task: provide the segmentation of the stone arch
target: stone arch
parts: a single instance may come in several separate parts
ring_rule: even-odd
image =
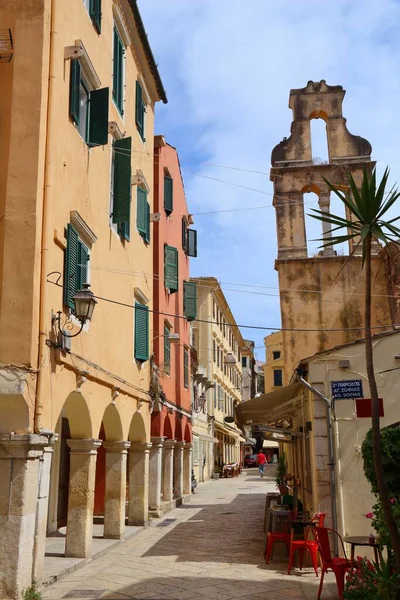
[[[89,409],[85,399],[81,392],[75,392],[70,393],[63,406],[62,415],[68,419],[71,438],[78,439],[88,439],[93,437],[93,429]]]
[[[321,188],[317,185],[313,183],[314,184],[308,184],[304,186],[301,190],[302,194],[311,192],[315,194],[319,197],[321,193]]]
[[[20,395],[12,395],[0,396],[0,433],[7,433],[11,432],[22,433],[29,431],[29,407],[23,395],[19,394]]]
[[[174,433],[172,425],[171,418],[169,414],[167,414],[164,421],[163,434],[163,436],[169,439],[174,439]]]
[[[131,422],[129,430],[128,439],[135,442],[146,442],[147,440],[145,424],[142,415],[137,411],[133,416]]]
[[[184,441],[187,443],[192,443],[192,431],[191,427],[189,423],[186,423]]]
[[[328,114],[323,110],[314,110],[310,113],[309,118],[310,120],[315,119],[321,119],[328,123]]]
[[[105,438],[108,441],[118,441],[123,440],[123,430],[121,418],[117,408],[114,404],[109,404],[106,409],[103,416],[102,424],[104,428]]]

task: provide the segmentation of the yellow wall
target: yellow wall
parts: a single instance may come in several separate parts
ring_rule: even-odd
[[[46,345],[46,339],[54,340],[53,315],[61,309],[63,325],[69,316],[63,304],[63,289],[46,282],[47,276],[54,282],[64,273],[65,230],[75,210],[97,237],[91,249],[90,283],[93,294],[133,306],[137,289],[148,299],[148,308],[152,308],[153,282],[153,247],[146,245],[136,229],[136,185],[132,186],[131,239],[123,242],[109,225],[112,135],[104,147],[88,148],[69,116],[70,60],[65,60],[65,48],[82,41],[102,87],[109,87],[109,122],[115,121],[123,135],[132,137],[132,174],[141,171],[149,188],[148,201],[153,212],[153,154],[154,106],[159,97],[141,45],[133,16],[127,0],[103,1],[101,36],[97,33],[82,1],[19,0],[0,7],[0,21],[13,31],[15,52],[12,63],[0,65],[2,92],[0,99],[0,117],[3,124],[0,146],[0,205],[5,216],[0,222],[0,264],[1,286],[0,363],[29,367],[38,372],[12,371],[14,390],[0,373],[0,410],[10,415],[0,428],[27,431],[40,428],[57,429],[61,413],[69,417],[73,437],[98,437],[103,418],[108,439],[149,439],[149,390],[150,360],[140,364],[134,360],[134,310],[99,300],[91,322],[80,335],[71,340],[71,353],[64,354]],[[116,6],[134,45],[125,50],[124,117],[120,115],[112,99],[112,82],[114,9]],[[145,143],[141,138],[135,126],[135,87],[139,76],[147,101]],[[132,420],[140,400],[144,400],[139,419]],[[11,399],[19,409],[18,415],[10,413]],[[120,389],[114,405],[110,403],[116,386]],[[152,317],[150,312],[150,355],[152,336]],[[69,332],[78,332],[75,320]],[[35,398],[37,410],[34,418]]]
[[[289,383],[285,371],[285,364],[283,340],[283,335],[281,331],[277,331],[265,337],[264,340],[266,355],[266,361],[264,365],[265,394],[278,389],[274,384],[274,370],[278,369],[282,370],[282,384],[283,386]],[[279,351],[281,354],[279,359],[273,359],[273,351]]]

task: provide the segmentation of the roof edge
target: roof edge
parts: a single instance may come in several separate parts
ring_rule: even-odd
[[[164,87],[158,69],[148,38],[140,12],[137,4],[137,0],[128,0],[129,4],[131,8],[138,31],[141,42],[143,46],[150,70],[154,78],[157,90],[160,98],[165,105],[168,101]]]

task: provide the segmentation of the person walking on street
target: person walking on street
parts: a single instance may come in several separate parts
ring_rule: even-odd
[[[262,450],[260,449],[259,453],[257,456],[257,463],[261,477],[261,479],[264,475],[264,470],[266,462],[266,457]]]

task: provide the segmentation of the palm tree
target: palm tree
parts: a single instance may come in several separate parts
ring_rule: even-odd
[[[362,266],[365,270],[365,333],[366,367],[371,397],[372,409],[372,435],[374,463],[376,474],[380,499],[390,534],[397,567],[400,568],[400,533],[392,513],[388,487],[382,466],[379,403],[377,386],[374,371],[371,324],[371,248],[373,240],[378,240],[386,245],[390,242],[399,243],[400,231],[394,224],[400,217],[384,220],[383,218],[399,197],[400,193],[395,185],[389,192],[385,192],[390,170],[386,169],[377,189],[376,182],[376,169],[369,175],[365,167],[360,190],[359,191],[352,175],[348,175],[349,186],[345,191],[325,180],[326,184],[340,199],[348,210],[351,220],[330,213],[314,209],[311,216],[333,226],[332,232],[338,232],[328,241],[324,238],[322,247],[331,246],[345,242],[359,237],[357,247],[362,244]],[[339,235],[341,229],[343,234]]]

